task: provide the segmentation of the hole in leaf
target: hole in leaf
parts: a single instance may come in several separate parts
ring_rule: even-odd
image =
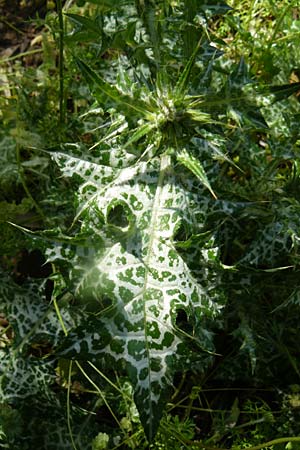
[[[107,217],[107,222],[110,224],[120,228],[126,228],[129,226],[128,213],[124,205],[120,204],[117,204],[110,209],[108,214]]]
[[[100,300],[99,302],[102,308],[103,309],[101,310],[106,309],[112,306],[113,304],[113,303],[112,299],[106,296],[103,296]]]
[[[82,299],[82,307],[86,312],[91,313],[96,315],[101,314],[104,310],[108,310],[113,304],[113,300],[109,297],[105,296],[98,298],[90,294],[90,296],[85,295]]]
[[[53,352],[52,344],[46,341],[39,341],[41,342],[36,342],[32,343],[29,349],[29,354],[38,358],[41,358]]]
[[[47,263],[45,265],[45,258],[43,254],[38,250],[31,250],[33,251],[23,250],[21,257],[17,264],[17,268],[16,269],[20,279],[28,277],[37,278],[46,278],[52,273],[51,264]]]
[[[176,327],[178,328],[184,332],[188,334],[192,334],[193,332],[193,328],[191,324],[189,322],[188,316],[185,310],[181,308],[179,308],[176,312],[176,321],[175,319]]]
[[[183,242],[187,240],[189,238],[190,234],[187,229],[186,224],[183,222],[181,222],[175,233],[174,238],[173,238],[175,242]]]
[[[191,245],[191,241],[190,240],[192,236],[191,232],[188,226],[185,222],[181,221],[180,225],[177,228],[174,235],[173,240],[173,241],[178,252],[181,254],[189,249]]]

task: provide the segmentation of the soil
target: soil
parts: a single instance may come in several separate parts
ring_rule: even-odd
[[[33,21],[33,19],[40,18],[44,18],[47,11],[47,0],[0,0],[0,58],[5,60],[14,56],[32,49],[34,49],[34,39],[37,33],[37,25]]]

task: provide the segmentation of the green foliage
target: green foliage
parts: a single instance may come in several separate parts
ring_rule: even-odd
[[[75,221],[81,220],[81,228],[85,235],[86,256],[82,259],[82,245],[70,254],[65,245],[55,247],[47,252],[48,260],[74,261],[78,260],[73,289],[78,297],[92,296],[98,303],[104,297],[112,304],[94,320],[88,318],[88,334],[86,332],[87,324],[83,323],[75,335],[70,333],[61,352],[64,357],[72,354],[79,358],[106,359],[108,364],[119,361],[124,363],[135,389],[135,397],[147,435],[152,439],[155,434],[174,372],[185,365],[190,366],[195,358],[201,360],[201,355],[193,355],[184,341],[191,339],[195,346],[210,352],[212,348],[208,332],[201,330],[202,341],[197,335],[190,337],[176,328],[176,318],[179,310],[184,311],[198,329],[204,317],[214,317],[218,308],[207,293],[216,289],[213,274],[205,280],[206,286],[202,287],[189,270],[189,264],[177,252],[173,241],[179,226],[188,226],[197,234],[197,224],[193,223],[194,209],[197,203],[197,192],[192,192],[194,182],[189,189],[175,174],[176,148],[169,147],[173,144],[173,126],[178,123],[178,128],[192,113],[192,104],[187,107],[181,91],[173,99],[169,90],[167,98],[159,91],[153,105],[149,94],[143,92],[144,105],[139,106],[136,98],[132,109],[145,116],[145,123],[132,131],[124,131],[129,149],[133,144],[147,149],[140,155],[126,157],[124,150],[116,148],[113,166],[101,164],[101,159],[108,156],[105,148],[114,146],[109,133],[104,139],[103,156],[100,142],[93,162],[54,152],[53,157],[67,176],[77,176],[81,182],[78,199],[79,211]],[[216,250],[212,247],[211,254],[203,253],[202,258],[204,264],[210,261],[213,267]],[[114,98],[116,94],[100,79],[101,90]],[[197,114],[196,123],[208,120],[205,114],[200,121]],[[125,95],[125,107],[131,106]],[[125,168],[120,167],[122,160],[126,164]],[[119,104],[123,94],[119,91]]]
[[[2,245],[0,340],[0,447],[15,449],[188,448],[212,446],[245,448],[284,434],[297,435],[297,394],[289,392],[299,382],[298,318],[299,296],[299,130],[298,80],[295,76],[300,58],[295,49],[291,66],[284,43],[297,33],[297,19],[292,19],[292,5],[286,5],[280,16],[273,1],[268,6],[277,21],[266,20],[264,34],[257,29],[261,16],[252,24],[259,2],[240,2],[250,6],[250,12],[239,15],[223,1],[82,1],[65,13],[63,30],[61,14],[51,13],[45,19],[60,47],[60,65],[54,67],[46,56],[52,44],[45,38],[44,66],[37,72],[38,86],[33,90],[35,71],[23,79],[17,102],[12,94],[2,100],[8,115],[2,120],[6,131],[0,138],[4,171],[0,183],[0,225],[7,240]],[[13,258],[23,247],[40,248],[52,270],[47,279],[18,279],[18,265]],[[279,393],[273,393],[274,402],[252,392],[275,385]],[[228,388],[227,394],[215,386]],[[251,390],[246,398],[243,388]]]

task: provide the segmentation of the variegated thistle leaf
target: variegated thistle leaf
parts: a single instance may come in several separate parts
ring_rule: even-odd
[[[81,221],[85,233],[98,236],[103,245],[89,249],[77,246],[77,254],[68,253],[65,245],[58,245],[48,252],[48,260],[71,258],[74,267],[71,271],[77,296],[83,298],[92,296],[100,303],[104,299],[111,305],[69,334],[60,350],[61,356],[105,361],[110,369],[118,363],[125,365],[134,388],[136,402],[144,428],[150,441],[155,435],[172,382],[173,372],[189,365],[194,360],[206,360],[213,348],[210,333],[201,332],[201,339],[195,335],[189,335],[178,327],[176,321],[178,313],[183,311],[194,327],[200,329],[202,319],[213,316],[218,308],[192,274],[185,261],[177,251],[174,242],[175,233],[183,223],[191,229],[194,227],[192,205],[196,205],[194,197],[177,179],[172,167],[170,154],[164,154],[147,162],[141,161],[127,168],[113,169],[60,154],[53,155],[66,176],[77,175],[83,181],[79,193],[79,212],[76,219]],[[191,348],[196,348],[197,352],[193,353]]]
[[[55,382],[55,374],[52,362],[46,362],[32,356],[28,356],[26,359],[21,357],[16,357],[16,353],[12,351],[9,352],[0,350],[0,402],[17,402],[31,396],[38,396],[49,399],[54,395],[49,386]]]
[[[13,330],[13,334],[12,349],[17,349],[20,354],[25,353],[28,346],[32,345],[57,346],[61,340],[63,333],[54,306],[46,301],[45,296],[45,283],[33,282],[25,286],[19,286],[8,276],[0,271],[0,291],[1,305],[5,316]],[[60,313],[63,318],[66,327],[70,328],[76,324],[76,312],[66,306],[60,307]]]

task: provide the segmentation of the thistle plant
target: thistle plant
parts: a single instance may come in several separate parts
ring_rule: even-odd
[[[93,312],[74,330],[70,330],[58,353],[65,358],[87,359],[94,362],[100,361],[107,367],[124,366],[134,389],[135,399],[147,437],[151,441],[155,436],[165,404],[171,391],[174,372],[194,367],[206,368],[211,361],[214,348],[209,324],[219,312],[224,300],[218,283],[219,273],[218,249],[213,234],[203,235],[206,209],[218,198],[210,184],[202,163],[201,153],[205,151],[201,143],[204,134],[210,133],[212,149],[219,146],[209,130],[219,122],[207,107],[208,96],[191,89],[191,78],[195,63],[204,41],[201,37],[176,79],[168,74],[164,66],[157,69],[155,80],[149,78],[147,83],[134,81],[120,65],[116,84],[109,83],[81,60],[77,60],[78,67],[87,80],[99,103],[109,104],[105,126],[108,131],[84,154],[72,154],[53,152],[51,156],[59,166],[64,176],[76,178],[79,185],[77,196],[77,213],[68,236],[47,249],[47,259],[55,264],[63,264],[69,267],[68,282],[76,299],[93,304]],[[186,317],[186,325],[179,326],[179,315]]]
[[[144,88],[137,89],[131,96],[107,84],[80,62],[80,67],[109,97],[118,98],[119,109],[124,105],[137,116],[138,126],[130,130],[126,116],[111,119],[111,125],[107,135],[97,145],[97,157],[92,160],[56,152],[52,156],[65,176],[77,176],[80,181],[78,196],[78,211],[72,227],[80,226],[77,237],[82,236],[83,242],[68,253],[64,244],[47,250],[48,261],[72,260],[70,278],[76,297],[92,299],[99,304],[97,314],[90,317],[76,330],[69,333],[60,352],[63,357],[87,358],[92,361],[105,361],[108,367],[121,363],[126,369],[135,390],[135,398],[147,436],[151,440],[155,435],[175,372],[202,362],[206,366],[213,351],[211,335],[205,328],[205,321],[216,316],[223,299],[217,295],[217,274],[213,271],[217,261],[217,250],[212,239],[203,244],[197,236],[204,225],[199,219],[200,198],[206,188],[216,197],[211,188],[200,161],[192,153],[189,144],[196,127],[208,125],[211,121],[210,115],[201,111],[199,99],[187,95],[181,78],[173,91],[170,86],[155,87],[155,91],[148,91]],[[177,248],[177,235],[184,228],[189,232],[189,249],[183,258]],[[193,330],[189,333],[177,326],[177,315],[184,310]],[[203,275],[192,270],[193,258],[198,258],[206,269]],[[112,130],[117,120],[119,129]],[[184,82],[189,75],[184,70]]]
[[[109,105],[103,127],[108,131],[87,152],[76,154],[53,152],[52,157],[65,177],[75,177],[78,183],[77,212],[68,237],[62,238],[47,249],[47,260],[68,267],[68,284],[75,297],[83,303],[89,302],[93,311],[76,329],[71,329],[59,350],[59,356],[103,363],[105,367],[124,367],[134,388],[135,400],[147,437],[151,441],[155,436],[165,404],[171,392],[174,372],[195,368],[205,370],[211,362],[214,352],[211,325],[225,303],[220,281],[222,266],[214,233],[206,230],[206,216],[224,207],[211,186],[204,166],[215,173],[219,170],[218,164],[210,159],[210,153],[235,165],[222,150],[221,129],[227,127],[227,120],[222,119],[230,101],[227,96],[224,102],[203,85],[195,89],[195,62],[208,42],[202,36],[176,78],[167,74],[166,67],[157,67],[155,81],[150,76],[146,83],[131,78],[120,64],[116,84],[109,83],[81,60],[76,61],[99,103]],[[239,91],[238,81],[246,70],[243,61],[232,76],[237,78],[237,85],[227,83],[224,88],[228,91]],[[214,56],[199,77],[209,79]],[[251,111],[251,105],[244,99],[245,106]],[[180,324],[179,316],[184,316],[184,323]],[[235,108],[235,94],[231,111]]]

